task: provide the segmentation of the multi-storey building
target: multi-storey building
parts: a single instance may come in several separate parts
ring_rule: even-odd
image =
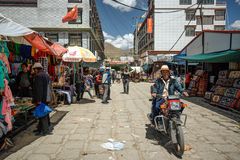
[[[202,31],[202,26],[204,30],[224,30],[226,21],[226,2],[221,1],[217,0],[148,0],[148,13],[140,28],[137,31],[137,37],[135,37],[135,41],[139,42],[135,46],[139,47],[134,49],[143,58],[150,55],[155,56],[159,54],[177,53],[187,44],[200,32]],[[152,17],[153,21],[153,33],[147,33],[147,19]],[[201,25],[201,17],[200,11],[201,5],[198,5],[198,2],[202,2],[202,17],[203,25]],[[186,30],[182,37],[177,41],[180,36],[184,30]],[[145,58],[146,61],[149,58]]]
[[[104,39],[100,20],[98,14],[95,0],[0,0],[0,12],[6,17],[10,18],[18,23],[37,31],[41,34],[53,41],[61,44],[65,46],[75,46],[75,45],[90,49],[93,53],[104,59]],[[62,17],[64,17],[68,11],[72,9],[76,4],[78,8],[78,20],[62,23]]]

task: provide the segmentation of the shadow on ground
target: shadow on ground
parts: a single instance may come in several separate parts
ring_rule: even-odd
[[[96,101],[92,99],[88,99],[85,98],[81,99],[78,103],[78,104],[82,104],[95,103]]]
[[[173,154],[174,155],[178,158],[181,158],[175,155],[173,151],[173,147],[170,142],[170,138],[166,135],[162,133],[161,133],[151,126],[151,124],[147,124],[145,125],[146,127],[146,134],[145,138],[147,138],[147,139],[155,141],[157,143],[151,143],[155,145],[160,145],[165,148],[168,152],[169,154]]]
[[[41,137],[39,136],[34,136],[36,135],[32,132],[36,129],[37,123],[36,123],[37,121],[36,120],[32,122],[30,126],[23,128],[23,130],[19,131],[20,132],[13,136],[15,137],[11,137],[14,144],[14,147],[10,148],[6,150],[1,151],[0,154],[0,158],[1,160],[4,159],[13,153],[17,152],[19,150],[24,147],[28,145],[39,138]],[[66,111],[56,111],[51,118],[51,122],[53,126],[57,125],[68,112]]]
[[[205,108],[222,115],[240,123],[240,114],[227,109],[218,107],[219,106],[214,106],[210,104],[209,104],[207,100],[201,97],[184,97],[183,99],[190,102]]]

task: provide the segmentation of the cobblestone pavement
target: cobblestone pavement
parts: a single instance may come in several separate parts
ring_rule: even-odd
[[[59,110],[69,111],[67,115],[56,125],[52,135],[45,136],[38,139],[5,159],[9,160],[13,159],[36,160],[71,160],[127,160],[173,160],[178,159],[171,152],[169,146],[165,145],[167,142],[167,138],[161,135],[150,127],[146,114],[150,111],[149,92],[149,88],[150,84],[146,83],[130,83],[130,95],[122,94],[122,84],[114,84],[112,87],[112,101],[106,105],[101,104],[97,98],[95,103],[89,103],[60,107]],[[188,102],[189,106],[185,111],[188,116],[187,126],[184,130],[186,144],[188,144],[193,148],[189,151],[186,151],[182,159],[187,160],[239,160],[240,154],[240,131],[239,124],[233,120],[217,113],[197,105]],[[101,144],[107,142],[108,138],[112,138],[121,141],[125,141],[125,146],[123,150],[119,151],[109,151],[101,147]]]

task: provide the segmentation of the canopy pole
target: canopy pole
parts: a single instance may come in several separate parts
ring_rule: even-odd
[[[76,62],[73,63],[73,69],[74,75],[73,79],[74,77],[73,84],[74,85],[75,85],[76,79]]]

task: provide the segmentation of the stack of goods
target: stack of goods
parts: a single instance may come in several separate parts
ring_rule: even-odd
[[[218,77],[218,81],[217,79],[216,85],[211,88],[210,92],[206,92],[205,97],[206,99],[210,100],[210,102],[211,104],[227,108],[234,108],[232,109],[240,110],[240,71],[220,71]]]
[[[205,93],[207,89],[208,76],[207,72],[206,72],[202,70],[198,70],[193,77],[189,85],[188,91],[191,97],[192,96],[204,96]]]

